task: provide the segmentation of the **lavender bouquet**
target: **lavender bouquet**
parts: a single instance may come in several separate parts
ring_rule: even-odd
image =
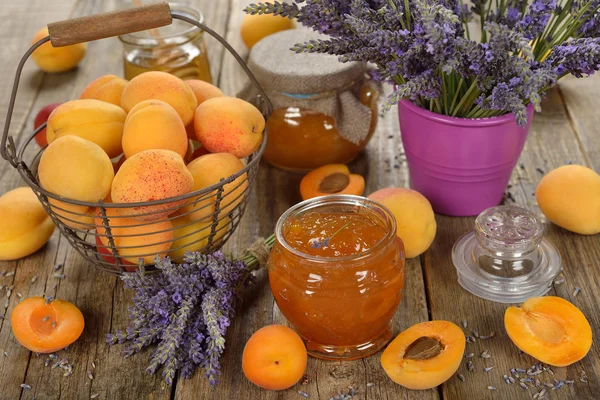
[[[513,112],[519,125],[526,125],[526,106],[531,103],[539,112],[541,99],[546,91],[568,73],[578,77],[592,74],[600,67],[600,0],[474,0],[469,4],[456,0],[293,0],[292,3],[271,2],[252,4],[244,10],[251,14],[273,14],[296,19],[304,25],[330,37],[298,44],[292,50],[299,52],[314,52],[338,55],[341,62],[356,61],[376,63],[375,78],[396,86],[383,109],[388,109],[401,99],[409,99],[425,109],[444,115],[471,118],[491,117]]]
[[[129,357],[149,346],[155,344],[147,370],[153,374],[160,368],[165,382],[171,386],[178,370],[182,378],[190,378],[197,367],[203,367],[211,385],[216,384],[220,369],[220,359],[225,347],[225,335],[234,313],[234,302],[241,289],[253,281],[252,273],[266,263],[270,249],[274,241],[274,235],[265,240],[258,240],[240,259],[236,260],[219,252],[207,255],[196,252],[187,253],[182,264],[173,264],[168,257],[156,260],[157,273],[146,273],[142,266],[138,271],[121,276],[126,288],[134,290],[133,305],[129,310],[130,323],[126,330],[107,335],[107,341],[110,345],[128,343],[123,351],[124,357]]]

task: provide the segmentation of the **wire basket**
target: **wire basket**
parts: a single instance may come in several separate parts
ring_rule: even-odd
[[[25,62],[36,48],[49,41],[57,47],[169,25],[175,18],[196,26],[215,38],[233,55],[260,93],[255,103],[266,120],[272,112],[272,104],[240,56],[221,36],[189,15],[178,11],[171,11],[167,3],[160,3],[126,10],[90,16],[48,25],[50,35],[36,43],[25,53],[18,66],[12,91],[0,149],[1,156],[14,166],[39,199],[46,211],[72,246],[85,258],[104,271],[115,274],[136,270],[141,263],[148,270],[152,270],[155,257],[169,255],[173,261],[181,261],[187,251],[212,252],[219,249],[237,228],[246,208],[250,192],[257,174],[260,158],[266,146],[266,131],[258,149],[243,161],[244,168],[214,185],[179,196],[160,200],[135,203],[85,202],[59,196],[42,188],[38,180],[38,163],[46,147],[36,152],[29,148],[36,134],[47,125],[42,125],[23,141],[18,150],[12,137],[8,135],[20,77]]]

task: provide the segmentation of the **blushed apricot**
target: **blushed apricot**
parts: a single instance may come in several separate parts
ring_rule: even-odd
[[[212,222],[210,219],[192,222],[184,216],[171,220],[175,229],[173,234],[174,239],[168,254],[171,259],[180,262],[187,252],[200,251],[208,245],[209,238],[211,234]],[[230,221],[230,217],[226,216],[217,223],[214,235],[212,239],[212,244],[218,244],[227,232]]]
[[[228,152],[239,158],[247,157],[258,148],[263,138],[263,133],[265,126],[265,119],[258,109],[249,103],[236,97],[215,97],[204,101],[196,110],[194,120],[194,126],[197,139],[206,149],[212,153]]]
[[[191,89],[195,96],[197,101],[198,105],[202,104],[205,100],[216,97],[222,97],[226,95],[216,86],[210,83],[200,80],[184,80],[185,84]]]
[[[184,125],[176,111],[168,104],[162,101],[153,99],[140,102],[131,109],[125,121],[122,143],[125,156],[130,157],[139,152],[144,150],[155,149],[162,149],[171,150],[177,153],[182,157],[185,157],[188,147],[188,140]]]
[[[529,298],[521,307],[510,307],[505,311],[504,321],[505,327],[509,337],[519,349],[542,362],[553,366],[564,367],[572,364],[584,358],[592,346],[592,331],[589,323],[581,311],[571,303],[559,297],[551,296]]]
[[[45,245],[52,235],[55,227],[53,222],[46,212],[32,189],[28,187],[20,187],[6,193],[0,197],[0,260],[15,260],[32,254]]]
[[[462,359],[466,344],[466,339],[464,334],[458,326],[448,321],[436,320],[416,324],[402,332],[390,343],[381,356],[381,364],[387,375],[395,382],[409,389],[420,390],[432,388],[441,384],[450,378],[457,370]]]
[[[82,313],[76,306],[69,302],[57,299],[47,303],[43,297],[31,297],[25,299],[15,306],[11,316],[11,327],[14,335],[18,342],[31,351],[39,353],[52,353],[62,349],[76,341],[82,333],[85,325]]]
[[[244,42],[249,49],[253,47],[256,43],[265,37],[280,31],[294,28],[294,21],[288,18],[277,15],[268,14],[254,15],[246,14],[243,19],[240,30],[241,36]]]
[[[290,328],[280,325],[270,325],[260,329],[253,334],[245,345],[242,356],[242,368],[247,379],[258,386],[270,390],[284,390],[294,385],[303,377],[307,363],[307,351],[300,337]]]
[[[75,68],[86,54],[87,44],[82,43],[61,47],[54,47],[50,42],[46,42],[35,50],[31,56],[40,69],[45,72],[55,73],[68,71]],[[31,45],[48,36],[48,29],[45,27],[38,31],[32,40]]]
[[[600,175],[589,168],[579,165],[565,165],[551,171],[542,178],[536,190],[536,196],[540,209],[549,220],[560,227],[579,234],[589,235],[600,233]]]
[[[173,240],[173,225],[171,221],[164,219],[150,222],[144,222],[120,216],[116,208],[107,208],[106,212],[111,231],[112,237],[119,256],[124,261],[137,265],[140,258],[144,258],[144,263],[149,264],[154,264],[154,259],[158,256],[162,257],[166,256]],[[101,243],[111,255],[110,244],[105,227],[99,213],[98,212],[95,219],[96,233]]]
[[[49,117],[46,128],[47,142],[51,143],[57,138],[69,135],[77,136],[90,141],[100,146],[107,154],[111,158],[115,157],[122,153],[122,140],[124,124],[127,115],[120,107],[96,99],[85,99],[69,101],[62,104],[52,111]]]
[[[152,99],[161,100],[167,103],[173,107],[181,118],[184,126],[189,124],[194,117],[194,112],[197,106],[197,101],[195,96],[191,89],[179,78],[166,72],[154,71],[143,73],[133,78],[126,86],[122,94],[121,105],[127,113],[137,104],[142,101]]]
[[[169,150],[155,149],[153,150],[145,150],[135,154],[124,162],[117,173],[112,184],[111,197],[114,203],[131,203],[161,200],[182,195],[191,191],[194,185],[194,178],[184,163],[181,155]],[[179,200],[161,204],[118,209],[119,214],[141,220],[149,221],[161,219],[177,211],[177,207],[183,204],[186,200]]]
[[[129,81],[111,74],[107,75],[104,75],[96,79],[86,86],[79,98],[82,99],[94,99],[110,103],[120,107],[121,105],[122,92]]]
[[[92,142],[73,135],[58,137],[48,146],[41,156],[38,171],[40,184],[45,189],[60,196],[81,201],[95,202],[105,198],[109,194],[114,175],[114,170],[110,159],[101,147]]]
[[[244,163],[230,153],[215,153],[202,156],[192,161],[187,167],[194,179],[193,191],[203,189],[219,183],[222,179],[226,179],[235,174],[244,168]],[[230,183],[224,184],[220,206],[221,212],[226,214],[239,204],[243,198],[244,194],[248,187],[247,175],[244,173]],[[197,202],[195,198],[190,199],[187,204],[183,209],[184,213],[188,213],[187,218],[191,220],[200,220],[211,216],[215,211],[216,191]]]
[[[437,226],[434,213],[428,200],[418,192],[407,188],[389,188],[378,190],[367,197],[381,203],[389,209],[395,217],[397,226],[397,236],[401,238],[405,246],[406,258],[410,258],[417,257],[428,249],[435,237]]]
[[[82,206],[63,202],[52,198],[48,198],[52,211],[57,215],[59,220],[69,227],[78,230],[88,230],[94,228],[94,209],[90,207]]]
[[[303,201],[311,198],[333,194],[348,194],[360,196],[364,193],[365,182],[363,177],[357,174],[351,174],[347,166],[343,164],[329,164],[313,170],[303,177],[300,184],[300,191]]]

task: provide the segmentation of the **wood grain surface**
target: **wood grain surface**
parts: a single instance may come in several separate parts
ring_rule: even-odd
[[[378,355],[352,362],[328,362],[310,358],[306,374],[310,381],[281,392],[267,392],[246,381],[241,370],[241,354],[246,341],[259,327],[274,323],[288,324],[275,305],[264,271],[259,274],[257,283],[245,292],[237,308],[237,315],[228,332],[220,383],[212,389],[200,370],[189,380],[177,379],[173,388],[165,387],[160,377],[147,374],[148,350],[124,361],[119,348],[105,345],[106,333],[126,327],[130,295],[117,278],[102,273],[89,266],[57,232],[42,250],[17,262],[0,262],[0,271],[15,272],[0,278],[0,284],[14,285],[8,308],[2,312],[5,290],[0,291],[0,313],[8,317],[18,301],[17,292],[24,297],[46,294],[71,301],[82,310],[87,324],[81,339],[57,356],[66,358],[74,365],[73,375],[64,377],[62,369],[44,365],[46,357],[31,353],[19,345],[13,337],[8,319],[0,319],[0,399],[88,399],[97,393],[99,399],[249,399],[253,400],[304,399],[297,391],[308,393],[310,399],[328,399],[352,387],[356,393],[353,399],[385,400],[400,399],[531,399],[535,391],[504,383],[503,376],[512,368],[529,368],[535,361],[511,344],[502,324],[506,306],[477,298],[464,291],[458,284],[450,253],[455,240],[473,227],[474,218],[453,218],[437,215],[438,233],[432,247],[422,257],[408,261],[404,296],[393,323],[395,334],[418,322],[437,319],[468,322],[466,333],[477,330],[482,336],[494,332],[496,337],[467,345],[467,353],[473,352],[474,371],[467,371],[465,359],[459,370],[465,377],[465,383],[454,377],[438,388],[425,391],[409,391],[389,380],[381,368]],[[537,113],[519,165],[514,172],[507,201],[539,212],[533,193],[544,172],[569,162],[600,168],[600,117],[597,112],[600,78],[578,79],[567,78],[546,97],[541,115]],[[130,4],[124,0],[7,0],[2,2],[0,33],[0,126],[4,123],[15,66],[37,30],[50,22],[115,10]],[[122,74],[121,45],[116,37],[89,43],[87,56],[76,70],[61,74],[43,74],[31,61],[26,65],[10,132],[18,141],[31,132],[35,115],[45,104],[77,98],[88,82],[103,74]],[[565,298],[577,305],[589,319],[595,336],[600,335],[600,235],[586,237],[573,234],[548,223],[547,236],[558,248],[563,258],[565,282],[554,287],[551,293]],[[280,214],[300,200],[298,188],[300,177],[262,164],[246,214],[226,248],[236,254],[259,237],[271,233]],[[367,194],[383,187],[409,187],[408,176],[395,108],[379,121],[377,132],[367,149],[349,168],[365,176]],[[600,351],[595,342],[588,357],[571,367],[553,369],[556,379],[574,379],[574,386],[548,392],[551,399],[600,399]],[[205,23],[224,36],[243,57],[248,53],[238,33],[246,0],[187,0],[204,11]],[[206,38],[213,79],[227,95],[235,95],[246,82],[244,72],[214,39]],[[0,193],[23,184],[17,172],[6,162],[0,164]],[[65,279],[55,278],[55,265],[61,263]],[[539,376],[541,381],[554,382],[549,372]],[[487,349],[492,357],[484,361],[478,354]],[[590,383],[578,380],[584,370]],[[582,289],[577,298],[572,295],[576,286]],[[21,389],[20,383],[28,383],[33,389]],[[482,368],[493,365],[494,369],[486,373]]]

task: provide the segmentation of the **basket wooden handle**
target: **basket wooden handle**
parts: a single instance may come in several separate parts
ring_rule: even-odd
[[[106,38],[169,25],[172,21],[171,11],[167,2],[163,2],[117,11],[99,14],[68,20],[52,23],[48,25],[49,34],[51,42],[54,47],[59,47]]]

